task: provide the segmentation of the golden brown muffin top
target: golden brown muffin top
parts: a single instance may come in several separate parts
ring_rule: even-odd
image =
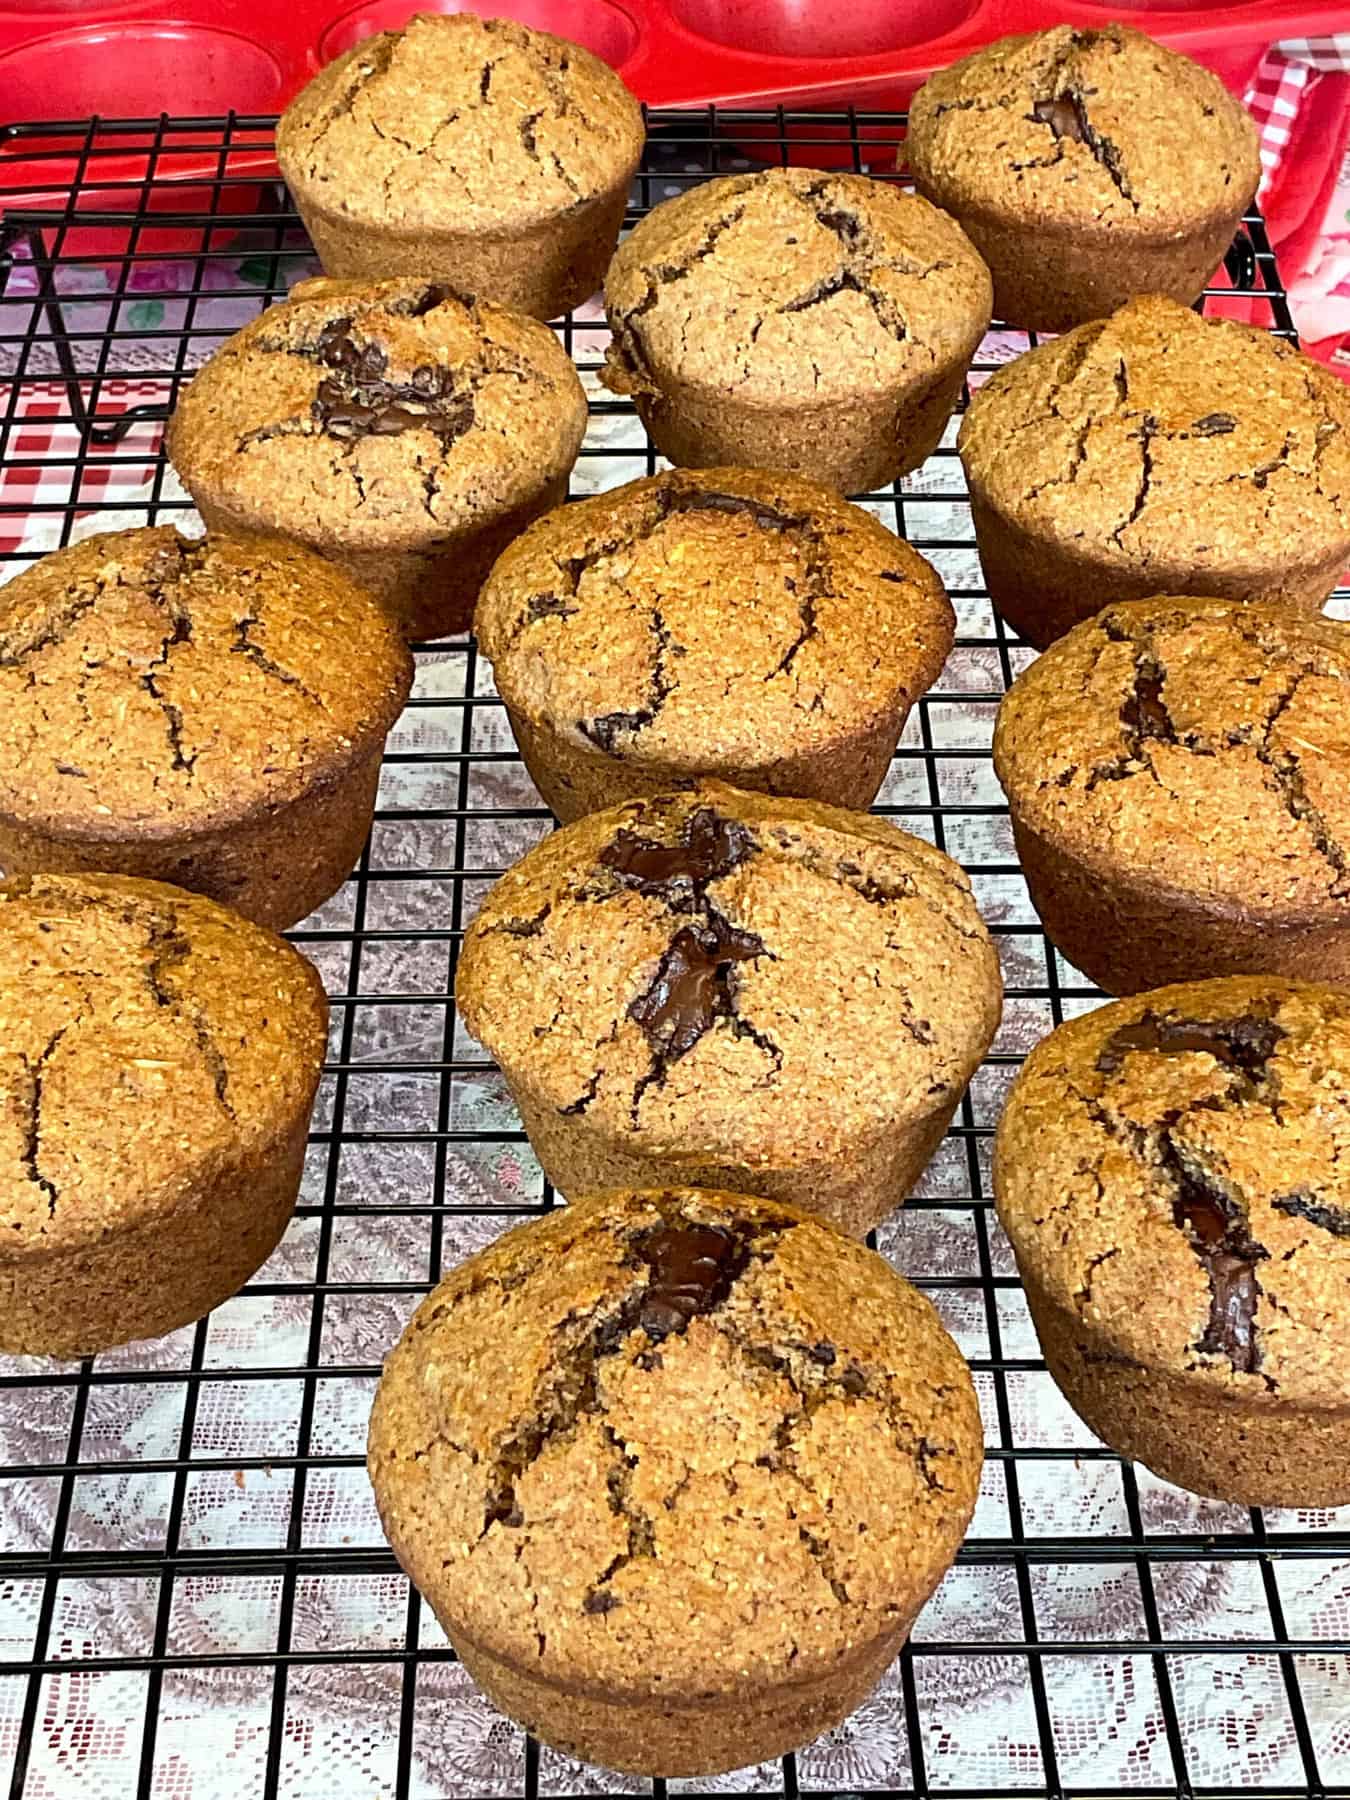
[[[464,12],[454,15],[416,14],[403,29],[366,38],[320,71],[291,103],[278,127],[277,158],[287,183],[328,212],[399,231],[517,229],[576,206],[631,178],[646,138],[639,104],[616,73],[583,47],[513,22]]]
[[[0,589],[0,818],[59,834],[151,838],[219,828],[294,798],[378,748],[410,692],[413,663],[396,630],[366,591],[322,558],[281,540],[213,534],[194,542],[167,526],[100,534],[46,557]]]
[[[991,1040],[1001,1010],[998,960],[963,872],[939,851],[881,819],[801,800],[751,794],[709,781],[684,794],[632,802],[591,815],[554,833],[500,878],[466,935],[457,981],[457,1000],[469,1028],[533,1095],[637,1152],[748,1160],[767,1170],[828,1161],[937,1108],[936,1096],[962,1090]]]
[[[884,181],[789,167],[705,182],[654,208],[619,248],[606,278],[606,306],[614,337],[603,379],[618,392],[654,390],[664,374],[751,405],[828,405],[967,360],[991,319],[992,287],[987,268],[956,222],[924,201]]]
[[[166,885],[123,877],[38,875],[0,883],[0,1256],[7,1260],[68,1251],[132,1225],[153,1226],[231,1161],[264,1155],[312,1101],[325,1050],[327,1008],[318,974],[304,958],[273,934],[211,901]]]
[[[1018,817],[1041,836],[1107,880],[1119,877],[1211,906],[1258,916],[1318,915],[1350,904],[1350,627],[1277,606],[1162,598],[1114,605],[1062,638],[1018,678],[1001,704],[995,734],[995,768]]]
[[[517,713],[619,757],[712,773],[764,766],[867,730],[882,716],[904,711],[936,679],[953,641],[954,616],[935,570],[874,518],[819,484],[789,475],[739,469],[663,473],[555,511],[530,527],[500,558],[477,604],[476,631],[502,696]]]
[[[514,1231],[455,1271],[422,1305],[387,1364],[371,1420],[370,1469],[382,1518],[399,1559],[457,1635],[532,1674],[623,1700],[650,1692],[652,1668],[673,1699],[723,1695],[799,1677],[805,1683],[888,1632],[928,1594],[955,1554],[974,1507],[982,1456],[980,1419],[969,1372],[929,1303],[874,1253],[799,1210],[742,1196],[680,1189],[597,1195]]]
[[[1028,230],[1092,225],[1149,237],[1185,231],[1214,216],[1242,212],[1255,194],[1260,172],[1257,130],[1248,114],[1215,74],[1130,27],[1114,24],[1082,31],[1068,26],[999,40],[933,75],[913,98],[906,149],[910,167],[926,192],[955,211],[1012,215]]]
[[[1168,299],[1150,296],[1129,302],[1108,319],[1083,325],[1005,365],[973,396],[958,441],[972,489],[998,512],[1112,568],[1144,569],[1154,558],[1215,574],[1321,558],[1340,541],[1350,550],[1350,393],[1340,381],[1289,343],[1250,326],[1198,314]]]
[[[550,328],[503,307],[459,297],[445,286],[416,278],[345,282],[320,278],[302,283],[225,342],[185,389],[169,425],[167,453],[189,490],[264,528],[347,549],[414,548],[511,510],[572,467],[586,427],[586,400],[573,364]]]
[[[995,1185],[999,1214],[1026,1276],[1101,1339],[1104,1353],[1174,1375],[1182,1373],[1243,1401],[1350,1405],[1350,1367],[1343,1351],[1350,1309],[1350,992],[1266,977],[1241,977],[1176,985],[1122,1000],[1063,1025],[1036,1047],[1012,1088],[996,1140]]]

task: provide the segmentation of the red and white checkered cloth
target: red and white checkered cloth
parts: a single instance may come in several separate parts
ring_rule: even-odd
[[[1350,380],[1350,33],[1325,38],[1285,40],[1271,48],[1245,98],[1260,130],[1263,173],[1259,196],[1304,347]]]

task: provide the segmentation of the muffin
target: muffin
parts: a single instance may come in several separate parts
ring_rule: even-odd
[[[617,240],[645,136],[640,106],[617,75],[587,49],[510,21],[466,13],[414,15],[404,29],[365,38],[314,77],[283,114],[276,139],[279,165],[326,272],[334,277],[415,276],[439,280],[545,320],[566,311],[597,291]]]
[[[930,1304],[875,1254],[800,1211],[727,1193],[679,1190],[599,1194],[512,1231],[458,1269],[424,1302],[389,1360],[374,1403],[368,1462],[381,1517],[398,1559],[435,1610],[466,1667],[499,1707],[565,1753],[643,1775],[704,1775],[777,1756],[837,1724],[870,1693],[952,1559],[973,1513],[982,1459],[980,1418],[970,1374]]]
[[[456,995],[465,1024],[498,1061],[546,1176],[568,1196],[616,1186],[651,1187],[675,1180],[795,1202],[862,1236],[902,1202],[935,1150],[1001,1016],[999,963],[962,871],[937,850],[882,820],[809,801],[773,798],[708,782],[687,793],[632,802],[570,824],[537,846],[496,884],[464,938]]]
[[[76,1358],[188,1324],[234,1293],[265,1261],[283,1234],[296,1202],[310,1116],[326,1045],[326,1005],[317,972],[284,942],[219,905],[166,885],[107,875],[35,875],[0,883],[0,1131],[0,1351]]]
[[[602,377],[615,392],[630,395],[657,448],[674,463],[699,467],[738,464],[791,470],[850,492],[878,488],[921,463],[937,445],[962,389],[965,373],[991,317],[991,288],[987,270],[956,223],[918,198],[861,176],[787,167],[703,183],[653,209],[621,246],[606,277],[606,309],[614,337]]]
[[[363,282],[307,281],[225,342],[186,389],[168,426],[167,454],[211,528],[278,532],[316,549],[366,585],[413,640],[466,630],[479,587],[497,554],[528,522],[563,499],[586,426],[586,403],[576,371],[554,334],[536,321],[420,281]]]
[[[1110,607],[1063,638],[1018,678],[1000,706],[994,741],[995,770],[1008,795],[1018,854],[1047,933],[1068,959],[1109,992],[1129,993],[1192,977],[1267,974],[1350,982],[1350,627],[1278,607],[1162,598]]]
[[[1013,1087],[996,1136],[994,1182],[999,1216],[1011,1240],[1049,1369],[1076,1411],[1109,1446],[1184,1488],[1240,1505],[1319,1507],[1350,1503],[1350,1377],[1343,1348],[1350,1325],[1350,1180],[1343,1151],[1350,1139],[1350,995],[1331,987],[1252,976],[1179,984],[1116,1003],[1062,1026],[1035,1049]]]
[[[873,517],[813,483],[784,474],[725,469],[701,473],[668,472],[558,510],[535,524],[503,553],[480,597],[475,624],[529,771],[553,811],[564,821],[619,802],[677,788],[707,774],[744,786],[866,809],[878,792],[912,703],[938,676],[953,641],[954,615],[936,571]]]
[[[194,542],[166,526],[101,534],[47,556],[0,589],[0,864],[7,873],[106,871],[167,881],[229,903],[247,917],[280,929],[303,918],[341,886],[358,859],[372,820],[385,737],[411,690],[412,660],[396,630],[364,589],[324,560],[283,540],[213,534]]]
[[[1030,35],[1004,38],[934,74],[913,98],[905,146],[918,192],[957,218],[992,271],[995,314],[1010,325],[1054,333],[1108,315],[1136,294],[1161,294],[1188,305],[1199,295],[1224,256],[1256,191],[1261,171],[1257,130],[1248,114],[1215,74],[1127,26],[1080,30],[1064,25]]]
[[[1169,593],[1280,602],[1318,612],[1350,555],[1350,394],[1338,379],[1281,338],[1231,321],[1203,317],[1166,299],[1149,296],[1026,354],[997,372],[973,398],[958,437],[985,581],[995,606],[1025,639],[1040,649],[1107,603]]]

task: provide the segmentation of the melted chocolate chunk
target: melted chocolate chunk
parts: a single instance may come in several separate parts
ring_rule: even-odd
[[[1224,412],[1212,412],[1193,422],[1190,430],[1197,436],[1206,437],[1229,434],[1236,428],[1237,421],[1234,415]]]
[[[1239,1071],[1253,1081],[1261,1080],[1275,1048],[1286,1033],[1270,1018],[1240,1017],[1228,1020],[1194,1020],[1148,1012],[1132,1024],[1124,1026],[1113,1033],[1099,1051],[1095,1066],[1099,1073],[1112,1074],[1119,1070],[1128,1052],[1143,1052],[1167,1055],[1206,1052],[1225,1067]]]
[[[733,963],[753,959],[764,953],[764,942],[755,934],[739,929],[714,911],[704,925],[682,928],[675,936],[661,960],[651,986],[631,1002],[627,1013],[643,1030],[651,1046],[665,1064],[678,1059],[690,1051],[718,1018],[734,1016]]]
[[[1350,1210],[1318,1199],[1306,1191],[1297,1191],[1287,1195],[1273,1198],[1271,1204],[1274,1210],[1303,1219],[1338,1237],[1350,1238]]]
[[[1178,1186],[1172,1209],[1176,1224],[1185,1230],[1206,1271],[1211,1289],[1210,1316],[1195,1348],[1205,1353],[1225,1356],[1237,1372],[1255,1373],[1261,1362],[1255,1317],[1260,1293],[1255,1268],[1269,1253],[1250,1237],[1245,1220],[1231,1198],[1184,1160],[1170,1137],[1166,1141],[1165,1160]]]
[[[723,1303],[748,1262],[749,1243],[723,1227],[690,1223],[661,1227],[640,1243],[639,1252],[652,1273],[636,1320],[648,1336],[659,1342],[671,1334],[683,1331],[694,1317],[710,1313]]]
[[[551,592],[532,595],[529,600],[527,611],[531,622],[550,617],[567,617],[576,613],[580,608],[563,596]]]
[[[1038,101],[1034,104],[1031,116],[1035,122],[1049,126],[1056,141],[1065,137],[1080,143],[1088,142],[1086,119],[1081,98],[1076,95],[1066,95],[1058,98]]]
[[[319,384],[310,414],[328,435],[347,441],[365,436],[394,435],[417,428],[432,431],[446,444],[463,434],[474,423],[473,395],[459,391],[455,372],[430,365],[417,367],[408,382],[387,381],[388,355],[379,343],[358,344],[351,334],[351,318],[331,320],[320,332],[315,344],[315,359],[334,373]]]
[[[782,531],[808,528],[809,520],[803,516],[790,514],[751,498],[722,492],[697,489],[684,490],[672,487],[659,495],[663,516],[704,511],[747,516],[757,525],[767,530]]]
[[[599,854],[600,865],[617,873],[629,885],[646,894],[666,894],[669,889],[684,886],[699,892],[710,882],[728,874],[753,852],[754,842],[745,826],[704,806],[687,817],[678,842],[668,845],[623,829]]]
[[[1137,661],[1133,688],[1122,705],[1120,717],[1131,756],[1138,758],[1143,755],[1142,745],[1149,740],[1173,743],[1178,741],[1174,725],[1163,697],[1164,674],[1162,668],[1150,658],[1142,657]]]

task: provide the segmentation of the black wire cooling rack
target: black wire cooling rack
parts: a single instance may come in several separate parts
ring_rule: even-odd
[[[243,1295],[192,1329],[76,1367],[0,1360],[0,1772],[13,1800],[436,1797],[666,1791],[567,1763],[490,1714],[382,1543],[365,1488],[361,1438],[379,1359],[438,1273],[516,1219],[553,1204],[491,1068],[458,1028],[451,998],[462,925],[489,881],[551,823],[524,775],[474,643],[459,640],[419,650],[419,686],[391,745],[374,833],[346,890],[292,936],[322,966],[333,1003],[333,1041],[299,1211],[286,1243]],[[1258,1514],[1181,1497],[1090,1440],[1048,1382],[988,1196],[988,1145],[1003,1090],[1022,1053],[1051,1025],[1096,999],[1041,937],[1016,865],[988,748],[996,702],[1030,654],[1005,632],[983,594],[953,430],[922,472],[865,502],[938,565],[959,613],[958,643],[939,684],[916,709],[878,807],[963,860],[999,942],[1009,989],[1004,1027],[923,1187],[879,1246],[931,1293],[973,1363],[985,1413],[989,1459],[979,1513],[958,1565],[877,1696],[848,1726],[783,1762],[702,1786],[719,1792],[1200,1796],[1350,1795],[1350,1514]],[[236,117],[8,127],[0,133],[0,556],[11,569],[88,530],[181,518],[189,509],[159,454],[160,428],[180,384],[223,338],[310,265],[285,193],[256,168],[273,121]],[[904,121],[892,114],[704,111],[655,114],[632,216],[688,183],[781,157],[887,173]],[[597,387],[604,321],[594,306],[559,325],[593,399],[578,492],[652,472],[656,459],[629,407]],[[1288,337],[1292,322],[1261,221],[1252,216],[1204,305],[1237,310]],[[971,371],[975,381],[1027,341],[995,332]],[[33,204],[37,188],[75,159],[75,190]]]

